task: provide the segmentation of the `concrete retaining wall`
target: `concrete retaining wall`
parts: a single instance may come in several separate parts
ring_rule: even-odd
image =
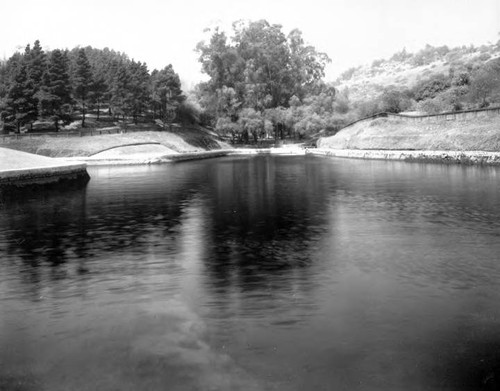
[[[487,165],[495,165],[500,166],[500,152],[468,151],[434,151],[418,150],[412,151],[390,150],[359,150],[337,149],[311,149],[306,153],[319,156],[347,158],[385,160],[395,160],[409,162],[440,163],[474,165],[472,164]]]
[[[0,188],[18,188],[27,186],[55,184],[68,181],[76,181],[87,182],[90,178],[86,169],[86,164],[67,164],[69,165],[46,167],[1,171],[0,172]]]

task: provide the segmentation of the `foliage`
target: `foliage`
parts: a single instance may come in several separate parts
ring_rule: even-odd
[[[60,50],[56,49],[51,53],[48,66],[43,76],[43,82],[38,93],[34,94],[38,98],[39,116],[51,118],[54,121],[56,132],[59,128],[59,120],[68,120],[68,114],[70,110],[70,106],[72,102],[68,66],[68,59],[65,54]]]
[[[154,112],[159,114],[160,118],[167,122],[173,121],[181,104],[185,100],[185,96],[182,94],[180,78],[177,73],[175,73],[171,64],[159,71],[154,70],[151,76],[151,94]]]
[[[31,122],[36,118],[37,112],[37,103],[33,93],[33,85],[32,81],[28,76],[27,65],[24,60],[16,70],[14,79],[13,79],[7,94],[4,111],[2,113],[2,118],[9,123],[15,124],[18,133],[24,124]]]
[[[324,69],[329,60],[326,54],[317,52],[315,48],[305,44],[300,31],[295,29],[286,35],[282,30],[282,26],[271,24],[264,20],[253,22],[238,21],[234,23],[231,39],[223,32],[218,29],[213,30],[209,42],[199,42],[197,49],[203,72],[209,76],[209,80],[199,85],[197,91],[198,100],[205,111],[212,118],[217,130],[227,133],[241,132],[240,139],[245,140],[252,137],[254,141],[266,133],[271,125],[275,128],[275,134],[282,133],[286,121],[278,120],[270,114],[272,109],[289,107],[292,96],[302,102],[309,94],[327,89],[321,80],[324,75]],[[228,120],[238,125],[229,125]],[[273,119],[265,118],[270,115]]]
[[[472,78],[470,85],[469,99],[474,102],[478,102],[480,107],[486,107],[495,102],[500,103],[500,59],[498,58],[489,62],[475,73]]]
[[[359,68],[360,67],[352,67],[340,74],[339,81],[342,80],[346,80],[346,81],[351,79],[355,73]]]
[[[74,92],[75,97],[81,105],[82,117],[82,127],[85,127],[85,123],[86,105],[89,94],[93,83],[92,76],[92,72],[90,64],[88,60],[84,49],[79,49],[78,56],[76,62],[75,74],[73,78]]]
[[[442,74],[437,74],[423,80],[416,85],[414,89],[414,96],[416,101],[420,101],[433,98],[450,87],[451,85],[449,78]]]
[[[170,65],[159,71],[149,72],[145,63],[130,60],[126,54],[114,51],[107,48],[101,50],[89,47],[44,52],[38,40],[33,46],[27,45],[23,53],[16,52],[8,59],[0,63],[0,113],[8,129],[14,127],[19,131],[25,125],[32,125],[37,119],[53,121],[55,129],[59,129],[59,122],[70,122],[72,112],[78,107],[84,127],[87,111],[94,109],[99,120],[102,106],[114,117],[131,117],[136,123],[141,116],[151,115],[152,119],[160,118],[173,120],[177,115],[184,98],[179,77]],[[179,118],[187,118],[185,114]]]
[[[379,111],[384,112],[394,113],[398,113],[409,109],[412,105],[410,97],[411,93],[407,90],[402,90],[394,88],[389,88],[384,91],[380,97]]]

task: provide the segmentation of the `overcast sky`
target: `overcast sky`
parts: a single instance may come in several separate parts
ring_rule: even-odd
[[[39,39],[44,49],[67,48],[90,45],[97,48],[105,47],[126,53],[133,59],[147,63],[150,70],[172,64],[187,87],[201,79],[200,68],[194,48],[198,42],[206,38],[203,30],[207,27],[218,25],[229,27],[233,21],[241,19],[257,20],[265,19],[272,23],[281,24],[285,33],[297,28],[301,30],[306,41],[330,56],[332,62],[327,71],[327,79],[331,80],[348,67],[368,63],[379,58],[386,58],[405,47],[411,52],[421,49],[425,44],[454,46],[497,42],[500,38],[500,0],[255,0],[143,0],[139,1],[119,0],[1,0],[0,43],[0,57],[8,57],[17,50],[23,50],[25,45]]]

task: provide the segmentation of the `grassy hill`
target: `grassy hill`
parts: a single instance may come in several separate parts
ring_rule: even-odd
[[[154,124],[130,125],[120,133],[120,129],[116,127],[103,128],[94,130],[94,135],[90,136],[90,130],[86,130],[87,135],[80,137],[77,131],[72,134],[46,135],[42,134],[21,136],[17,139],[12,137],[6,138],[0,146],[21,151],[52,157],[90,156],[106,149],[119,146],[141,143],[158,143],[175,152],[191,152],[225,148],[229,147],[216,134],[207,129],[200,127],[181,127],[174,126],[168,131]],[[96,135],[99,131],[103,133],[109,132],[113,134]]]
[[[378,111],[398,112],[403,111],[415,111],[431,113],[454,110],[483,107],[500,103],[500,42],[477,47],[465,46],[450,49],[446,46],[434,47],[428,45],[417,53],[408,53],[405,49],[388,59],[376,60],[371,64],[348,69],[337,80],[335,84],[340,100],[344,99],[347,103],[354,119],[370,115]],[[490,80],[492,84],[485,87],[485,80]]]
[[[340,131],[334,136],[322,138],[318,141],[318,148],[349,149],[416,150],[482,151],[500,151],[500,115],[489,116],[485,115],[480,117],[454,120],[439,119],[422,121],[417,121],[405,118],[397,117],[378,118],[361,121]]]

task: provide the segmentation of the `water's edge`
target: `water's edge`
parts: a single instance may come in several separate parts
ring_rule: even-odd
[[[473,165],[500,165],[500,152],[474,151],[441,151],[419,150],[364,150],[342,149],[318,149],[309,149],[306,153],[318,156],[378,160],[392,160],[410,162],[435,163]]]
[[[250,155],[261,154],[284,155],[312,155],[316,156],[374,160],[386,160],[410,162],[500,166],[500,152],[472,151],[383,150],[324,149],[320,148],[309,149],[300,147],[288,147],[286,148],[247,149],[230,149],[183,153],[151,157],[145,156],[139,159],[98,159],[90,157],[57,158],[56,160],[77,162],[81,164],[71,163],[57,167],[43,168],[35,168],[28,170],[11,170],[3,171],[0,176],[0,187],[21,187],[29,185],[42,185],[58,183],[62,180],[88,178],[85,166],[104,165],[123,165],[156,164],[197,160],[234,155]]]

